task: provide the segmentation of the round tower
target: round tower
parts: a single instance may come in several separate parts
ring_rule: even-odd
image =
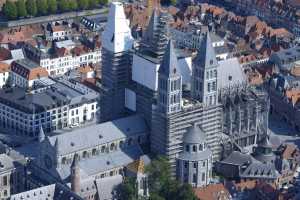
[[[194,187],[202,187],[207,185],[210,183],[212,172],[212,152],[208,149],[206,141],[206,136],[202,129],[198,125],[194,124],[193,126],[189,127],[183,138],[183,151],[177,159],[177,179],[182,182],[191,184]]]
[[[80,171],[78,155],[75,155],[73,159],[73,161],[71,167],[71,190],[77,194],[79,194],[80,190]]]

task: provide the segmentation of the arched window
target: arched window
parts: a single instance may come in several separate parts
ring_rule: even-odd
[[[86,158],[88,155],[87,151],[84,151],[83,154],[83,158]]]
[[[115,149],[115,144],[113,142],[110,146],[110,149],[111,151]]]
[[[107,147],[103,146],[101,148],[101,153],[104,153],[105,152],[105,148]]]
[[[124,144],[124,141],[120,141],[119,144],[119,148],[122,148]]]
[[[92,154],[93,156],[97,154],[97,149],[93,149],[92,152]]]
[[[196,152],[197,150],[197,146],[195,145],[193,145],[193,152]]]
[[[67,157],[63,157],[62,160],[62,164],[66,164],[67,159],[65,158]]]
[[[203,151],[203,145],[201,143],[199,146],[199,151]]]
[[[114,172],[112,171],[110,171],[110,176],[113,176]]]

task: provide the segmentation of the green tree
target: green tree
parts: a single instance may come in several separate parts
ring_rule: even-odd
[[[89,0],[78,0],[78,5],[81,10],[84,10],[88,8],[89,4]]]
[[[4,6],[3,9],[5,15],[8,19],[13,20],[11,19],[16,19],[18,17],[18,13],[16,4],[14,2],[8,1],[7,1]]]
[[[17,8],[18,14],[19,17],[23,17],[27,16],[27,12],[25,2],[24,0],[18,0],[16,4]]]
[[[150,195],[150,200],[183,200],[181,199],[190,200],[195,200],[197,199],[190,185],[186,184],[182,184],[172,178],[171,175],[170,165],[167,159],[163,157],[159,157],[155,159],[154,159],[148,167],[147,165],[146,171],[148,175],[148,180]]]
[[[47,1],[48,7],[48,12],[52,14],[55,14],[57,11],[57,1],[55,0],[49,0]]]
[[[41,15],[46,15],[48,12],[48,7],[47,0],[38,0],[37,6],[38,14]]]
[[[102,5],[107,5],[109,1],[107,0],[99,0],[99,3]]]
[[[36,16],[37,14],[37,7],[36,0],[27,0],[26,2],[26,6],[28,14],[31,16]]]
[[[71,10],[77,10],[78,9],[78,5],[77,0],[69,0],[70,11]]]
[[[127,177],[122,184],[120,190],[120,199],[133,200],[137,200],[137,194],[136,179],[132,177]]]
[[[59,0],[58,3],[58,8],[60,12],[65,12],[69,10],[70,9],[69,6],[69,1],[67,0]]]
[[[170,0],[170,4],[174,6],[176,5],[177,1],[178,0]]]
[[[91,7],[91,9],[96,7],[98,3],[97,0],[88,0],[88,5],[90,9]]]

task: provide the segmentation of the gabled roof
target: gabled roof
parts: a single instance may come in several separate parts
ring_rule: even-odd
[[[175,51],[171,40],[170,39],[165,53],[166,54],[164,54],[162,62],[159,69],[159,73],[162,74],[167,77],[175,76],[179,76],[180,74],[179,69],[178,71],[178,66],[177,57],[175,53]]]
[[[216,67],[218,64],[216,57],[215,51],[213,45],[212,47],[212,42],[210,37],[210,33],[208,31],[204,36],[202,40],[201,41],[199,50],[198,48],[198,53],[194,61],[196,64],[205,68]]]

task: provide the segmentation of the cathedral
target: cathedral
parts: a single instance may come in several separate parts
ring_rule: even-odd
[[[237,92],[238,85],[228,89],[221,88],[220,79],[225,79],[220,74],[220,68],[225,66],[219,65],[209,32],[202,33],[202,39],[196,56],[191,56],[174,46],[169,29],[169,23],[171,18],[167,12],[154,8],[147,27],[140,41],[134,41],[129,28],[129,23],[125,17],[122,4],[117,2],[112,2],[107,24],[102,36],[103,40],[102,89],[100,104],[100,121],[103,122],[116,119],[134,114],[138,114],[143,117],[149,129],[149,153],[166,156],[169,160],[172,167],[172,171],[174,175],[178,172],[178,163],[184,163],[184,155],[188,153],[184,149],[186,135],[193,128],[193,134],[199,134],[197,145],[205,144],[205,148],[196,152],[189,152],[193,155],[206,154],[204,161],[210,163],[204,178],[200,177],[180,178],[184,180],[195,180],[194,185],[205,185],[209,179],[212,163],[220,160],[225,150],[230,152],[237,148],[242,149],[255,144],[259,136],[266,134],[268,97],[263,91],[259,92],[248,86]],[[193,162],[202,163],[202,159]],[[199,138],[206,139],[202,142]],[[182,165],[179,169],[183,170]]]

